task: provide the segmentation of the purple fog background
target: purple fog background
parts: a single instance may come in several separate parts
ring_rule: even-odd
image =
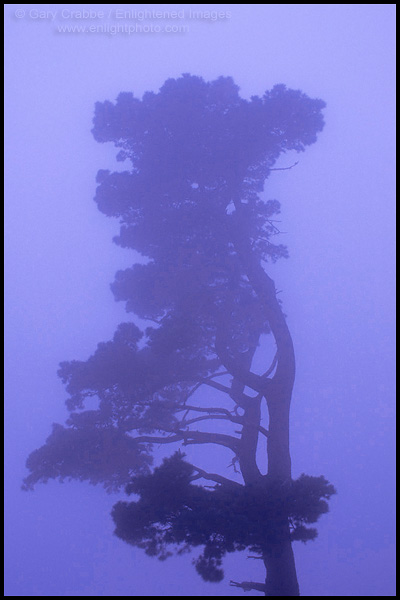
[[[187,72],[210,80],[231,74],[244,96],[261,95],[278,82],[326,101],[326,126],[317,143],[295,158],[288,154],[277,166],[287,166],[300,159],[294,170],[273,172],[266,185],[266,196],[282,202],[281,242],[289,246],[290,259],[278,261],[271,271],[283,300],[296,350],[297,374],[291,413],[291,447],[293,474],[323,475],[338,488],[329,514],[320,518],[316,542],[293,544],[302,596],[394,596],[394,417],[394,234],[395,212],[394,189],[394,4],[276,5],[6,5],[6,198],[5,202],[6,452],[5,554],[6,596],[242,596],[243,591],[229,586],[229,579],[263,581],[263,566],[243,553],[227,556],[223,583],[205,583],[195,572],[189,555],[158,562],[112,536],[111,506],[125,494],[108,495],[99,487],[76,483],[39,485],[32,494],[20,491],[27,455],[45,442],[53,422],[65,422],[65,392],[56,374],[60,360],[87,359],[98,343],[111,338],[118,323],[126,319],[123,304],[115,303],[109,287],[116,271],[132,264],[134,254],[111,243],[119,224],[101,215],[93,201],[97,169],[121,167],[111,146],[96,143],[90,134],[95,101],[114,100],[120,91],[133,91],[139,98],[147,90],[157,91],[166,79]],[[107,12],[112,9],[230,11],[230,19],[174,21],[190,30],[178,33],[93,34],[57,32],[59,25],[87,25],[95,22],[62,18],[60,11],[85,9]],[[204,461],[224,468],[229,461],[212,447],[203,447]],[[55,20],[35,18],[33,10],[58,12]]]

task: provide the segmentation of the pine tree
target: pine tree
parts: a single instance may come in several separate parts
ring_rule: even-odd
[[[140,253],[144,261],[117,273],[111,288],[116,300],[124,301],[131,320],[120,324],[112,340],[101,344],[87,361],[61,362],[59,373],[69,394],[67,406],[71,414],[65,426],[56,424],[45,444],[29,456],[25,490],[49,478],[86,480],[114,492],[122,487],[140,499],[116,504],[112,513],[118,537],[161,559],[199,546],[204,548],[194,566],[206,581],[222,580],[222,558],[228,552],[249,549],[263,560],[267,571],[266,583],[230,582],[246,591],[252,588],[273,596],[299,596],[292,541],[314,539],[316,530],[307,526],[328,509],[326,500],[336,491],[323,477],[302,476],[293,481],[289,448],[289,413],[295,370],[293,342],[267,265],[287,255],[286,246],[274,243],[279,201],[263,197],[264,186],[280,154],[291,150],[302,152],[323,128],[323,102],[279,84],[262,96],[244,100],[232,79],[224,76],[211,82],[189,75],[167,80],[158,93],[147,92],[141,100],[122,92],[115,102],[96,103],[93,134],[97,142],[112,142],[119,150],[117,158],[130,168],[112,173],[101,169],[97,176],[96,202],[101,213],[119,219],[121,227],[115,243]],[[210,473],[186,460],[185,454],[176,451],[176,443],[222,446],[228,449],[242,481],[231,480],[226,473]],[[263,336],[271,335],[276,346],[275,358],[262,374],[252,371],[253,360]],[[256,449],[260,435],[267,438],[268,473],[263,476],[257,463]],[[158,467],[151,469],[154,444],[172,444],[172,454]],[[199,395],[208,388],[219,391],[222,402],[205,406]],[[223,421],[232,427],[231,434],[204,430],[204,425],[213,426]],[[263,402],[268,408],[268,427],[260,421]],[[97,410],[85,409],[88,398],[98,400]]]

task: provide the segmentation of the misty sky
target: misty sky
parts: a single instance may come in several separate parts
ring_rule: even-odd
[[[263,581],[265,574],[261,561],[247,559],[247,553],[228,556],[224,561],[225,579],[221,584],[206,583],[195,573],[190,554],[160,562],[114,537],[110,509],[125,494],[107,495],[102,488],[76,483],[39,485],[32,494],[20,490],[27,454],[44,443],[53,423],[66,421],[65,391],[56,373],[60,360],[87,359],[98,343],[111,338],[118,323],[128,319],[122,303],[115,303],[109,287],[117,270],[131,265],[136,256],[111,242],[119,224],[101,214],[93,201],[97,169],[121,169],[111,145],[97,144],[90,133],[95,101],[114,100],[121,91],[131,91],[140,98],[146,90],[157,91],[166,79],[188,72],[208,80],[230,75],[240,87],[242,97],[258,96],[278,82],[326,101],[325,128],[314,145],[300,155],[281,157],[278,167],[300,162],[293,170],[272,172],[264,196],[282,202],[281,242],[288,245],[291,259],[279,261],[271,270],[284,305],[295,346],[297,370],[291,413],[291,449],[293,474],[324,475],[337,489],[328,515],[321,516],[317,541],[294,545],[301,596],[394,596],[394,535],[394,172],[394,4],[150,5],[6,4],[6,197],[5,201],[6,455],[6,596],[164,596],[243,595],[242,590],[229,586],[229,579]],[[186,19],[144,21],[107,16],[114,9],[184,11]],[[186,26],[178,32],[111,32],[116,25]],[[190,10],[225,12],[219,19],[188,19]],[[213,446],[203,448],[205,469],[217,459],[224,469],[227,457],[215,458]],[[72,11],[93,10],[97,18],[72,18]],[[76,25],[98,27],[93,32],[61,31]]]

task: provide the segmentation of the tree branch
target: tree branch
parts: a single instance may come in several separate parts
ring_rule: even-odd
[[[222,376],[224,375],[228,375],[230,374],[229,371],[221,371],[223,372],[218,372],[213,374],[206,378],[207,379],[214,379],[212,378]]]
[[[137,443],[156,443],[165,444],[182,441],[184,445],[193,444],[213,443],[227,447],[233,451],[236,455],[239,439],[225,434],[194,431],[180,431],[168,437],[146,435],[130,438]]]
[[[198,407],[196,406],[186,405],[181,407],[176,411],[184,411],[184,410],[188,412],[192,411],[199,412],[215,413],[216,412],[226,414],[227,416],[231,416],[231,414],[229,410],[224,408],[210,407],[204,408],[206,407]]]
[[[231,393],[231,388],[228,387],[213,381],[202,380],[199,384],[204,384],[214,388],[218,390],[228,394],[229,396]]]
[[[221,415],[213,414],[215,415],[200,416],[186,421],[182,421],[179,426],[186,426],[191,424],[197,422],[205,420],[217,419],[228,420],[235,423],[243,424],[243,418],[239,417],[229,416],[225,415]]]
[[[270,366],[266,372],[261,376],[264,378],[266,378],[271,374],[275,367],[277,363],[278,357],[278,353],[276,352],[273,360]]]
[[[225,393],[229,395],[232,400],[238,405],[244,407],[246,402],[254,399],[256,397],[249,396],[241,392],[240,394],[236,393],[233,387],[230,388],[216,382],[212,381],[208,378],[198,382],[186,397],[184,401],[185,403],[197,390],[200,386],[204,384],[214,388]],[[255,375],[251,373],[249,374],[261,379],[258,379],[265,385],[265,381],[266,373],[262,376]],[[182,408],[182,410],[189,408],[186,404]],[[224,374],[232,374],[224,371],[224,373],[220,373],[220,375]],[[193,410],[199,410],[198,408],[192,407]],[[227,412],[229,415],[229,411],[224,411]],[[261,380],[263,376],[264,380]]]
[[[184,445],[188,444],[205,443],[213,443],[227,447],[233,451],[236,455],[238,449],[239,439],[225,434],[217,433],[212,433],[196,431],[190,431],[181,433],[184,440]]]
[[[251,426],[251,424],[245,422],[244,416],[233,416],[227,409],[219,408],[206,408],[190,406],[191,407],[186,406],[185,408],[181,408],[180,410],[187,410],[187,412],[194,411],[211,413],[220,412],[225,413],[221,415],[215,414],[214,415],[210,414],[206,416],[201,417],[197,417],[186,421],[181,421],[180,426],[192,424],[192,423],[204,420],[213,419],[222,419],[226,420],[243,425]],[[266,437],[268,437],[268,430],[262,426],[258,424],[257,429]]]
[[[246,592],[253,590],[264,592],[266,591],[266,587],[265,584],[254,582],[243,582],[241,583],[235,582],[231,580],[230,585],[235,587],[239,587],[241,588]]]
[[[231,389],[216,382],[212,381],[212,378],[228,374],[230,373],[227,371],[222,372],[216,373],[208,377],[203,379],[194,385],[194,386],[185,398],[185,402],[198,390],[201,385],[206,384],[228,394],[229,394]]]
[[[241,381],[244,385],[253,389],[258,392],[264,392],[269,381],[256,374],[251,372],[251,371],[241,367],[230,355],[229,351],[227,349],[227,344],[220,329],[217,333],[215,340],[215,350],[222,363],[234,377]]]
[[[220,474],[209,473],[198,467],[192,465],[194,469],[198,472],[198,476],[195,476],[194,479],[202,478],[208,480],[214,481],[219,484],[232,486],[236,488],[243,487],[241,484],[219,475]]]
[[[272,171],[283,170],[288,170],[292,168],[297,165],[299,161],[296,161],[294,164],[288,167],[282,168],[271,168],[268,170]]]

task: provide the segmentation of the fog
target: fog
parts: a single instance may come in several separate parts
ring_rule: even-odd
[[[123,303],[115,302],[109,287],[117,270],[131,266],[135,254],[111,243],[119,223],[100,214],[93,200],[98,169],[121,169],[111,144],[96,144],[91,132],[95,101],[115,100],[121,91],[132,91],[139,99],[147,90],[157,92],[166,79],[188,73],[212,81],[221,75],[233,77],[243,98],[260,95],[279,82],[326,102],[324,130],[304,154],[282,157],[277,166],[286,167],[300,160],[293,169],[273,172],[266,183],[266,196],[281,201],[281,237],[291,256],[274,264],[270,273],[281,293],[296,351],[296,378],[291,411],[291,453],[294,478],[303,473],[325,476],[339,492],[330,500],[330,512],[317,523],[319,537],[311,543],[293,543],[301,596],[394,596],[394,419],[394,234],[395,212],[394,189],[394,4],[210,5],[6,5],[5,270],[5,596],[241,596],[243,590],[229,586],[229,579],[263,581],[262,561],[247,559],[248,552],[229,555],[224,561],[225,579],[219,584],[205,583],[196,573],[187,554],[160,562],[114,537],[110,509],[124,494],[107,495],[102,488],[76,482],[39,484],[32,493],[20,490],[28,454],[43,444],[54,422],[63,423],[67,417],[65,389],[56,374],[60,361],[89,358],[99,342],[111,339],[118,323],[127,319]],[[183,11],[185,18],[142,20],[142,12],[116,18],[116,9]],[[213,445],[201,447],[205,463],[227,466],[226,457],[215,458]],[[97,26],[91,33],[70,29],[76,26]],[[153,29],[129,31],[131,25],[152,25]],[[179,32],[157,31],[173,22]],[[190,18],[190,10],[203,11],[205,15]],[[216,18],[205,18],[207,11],[221,12]],[[83,9],[97,13],[85,18]]]

